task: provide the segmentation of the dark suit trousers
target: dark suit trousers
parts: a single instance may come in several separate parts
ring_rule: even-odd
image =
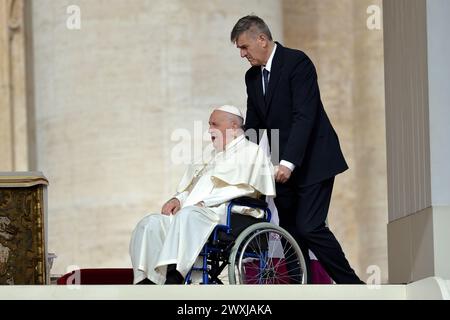
[[[294,237],[301,248],[309,269],[309,259],[308,248],[314,253],[321,263],[324,268],[336,283],[341,284],[357,284],[362,283],[349,264],[341,247],[336,238],[326,225],[326,220],[330,203],[333,185],[334,181],[334,177],[318,183],[309,186],[303,187],[296,185],[295,171],[290,180],[284,184],[276,184],[277,196],[275,200],[280,220],[280,226],[286,230]]]

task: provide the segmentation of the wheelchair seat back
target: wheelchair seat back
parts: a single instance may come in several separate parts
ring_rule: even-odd
[[[260,219],[250,216],[236,213],[232,213],[230,219],[230,232],[228,233],[224,230],[218,230],[218,238],[219,242],[226,244],[235,241],[242,231],[254,224],[262,222],[266,222],[266,219],[262,218]]]

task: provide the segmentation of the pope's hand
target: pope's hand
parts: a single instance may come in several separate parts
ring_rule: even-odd
[[[161,213],[165,215],[172,215],[179,211],[181,207],[180,201],[176,198],[172,198],[164,204],[162,208]]]
[[[286,183],[289,179],[291,175],[292,171],[288,168],[282,165],[279,165],[275,173],[275,181],[279,183]]]

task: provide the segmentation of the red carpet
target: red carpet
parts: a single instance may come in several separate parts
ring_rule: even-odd
[[[57,280],[57,285],[70,285],[74,284],[93,285],[126,285],[133,284],[133,269],[129,268],[115,269],[117,268],[111,268],[107,269],[81,269],[76,271],[80,273],[76,276],[74,271],[66,274]]]

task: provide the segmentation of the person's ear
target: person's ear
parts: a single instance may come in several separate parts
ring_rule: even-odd
[[[266,48],[268,44],[267,38],[265,34],[260,34],[258,37],[258,41],[260,44],[262,48]]]

